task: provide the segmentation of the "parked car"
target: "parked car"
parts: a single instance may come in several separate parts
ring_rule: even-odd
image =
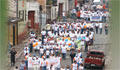
[[[104,52],[95,50],[92,50],[88,52],[87,55],[87,56],[84,61],[84,67],[86,68],[91,67],[95,67],[103,69],[103,68],[105,64],[105,57]]]

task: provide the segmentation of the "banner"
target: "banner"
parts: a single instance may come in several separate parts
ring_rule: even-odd
[[[52,64],[55,68],[56,67],[60,64],[60,59],[55,57],[50,58],[46,59],[48,61],[48,65],[47,68],[49,68]],[[36,63],[40,63],[39,64],[35,64],[36,62],[36,61],[32,59],[34,57],[29,57],[28,60],[28,68],[34,68],[35,65],[37,65],[40,67],[42,58],[38,58],[38,62]]]
[[[90,19],[90,21],[102,21],[102,16],[91,16]]]

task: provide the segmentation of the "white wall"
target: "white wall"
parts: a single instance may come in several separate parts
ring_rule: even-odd
[[[27,9],[27,16],[28,14],[28,12],[31,11],[35,11],[35,23],[39,23],[39,14],[40,16],[39,11],[39,3],[37,2],[27,2],[27,6],[26,11]],[[28,16],[27,18],[28,21]]]
[[[8,0],[8,16],[12,17],[16,17],[16,4],[15,0]]]

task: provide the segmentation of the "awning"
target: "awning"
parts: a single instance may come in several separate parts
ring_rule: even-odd
[[[8,20],[9,23],[13,23],[21,21],[23,19],[21,19],[14,17],[9,17]]]

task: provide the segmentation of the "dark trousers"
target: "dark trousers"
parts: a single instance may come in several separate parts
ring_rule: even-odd
[[[43,65],[42,70],[47,70],[45,65],[44,67]]]
[[[96,34],[98,34],[98,27],[96,27]]]
[[[106,20],[106,17],[104,16],[102,18],[102,20],[105,24]]]
[[[81,30],[81,34],[83,34],[84,30],[83,27]]]
[[[108,35],[108,29],[105,29],[105,34]]]
[[[88,43],[90,42],[86,42],[85,45],[85,52],[89,51],[88,50]]]
[[[44,44],[44,37],[46,36],[42,35],[42,44]]]
[[[32,53],[33,48],[34,47],[30,46],[30,53]]]
[[[56,50],[55,55],[58,56],[58,51],[57,52]]]
[[[62,53],[62,59],[64,59],[65,61],[66,57],[66,53]]]
[[[25,60],[26,70],[28,70],[28,62],[29,61]]]
[[[90,31],[93,31],[93,28],[90,28]]]
[[[46,55],[46,58],[49,58],[49,55]]]
[[[102,34],[102,28],[100,28],[100,34]]]
[[[73,58],[71,58],[71,65],[73,62]]]
[[[11,66],[14,66],[15,64],[15,58],[11,58]]]
[[[58,34],[58,31],[54,31],[55,36],[56,34],[57,32]]]
[[[60,68],[57,68],[57,70],[60,70]]]

